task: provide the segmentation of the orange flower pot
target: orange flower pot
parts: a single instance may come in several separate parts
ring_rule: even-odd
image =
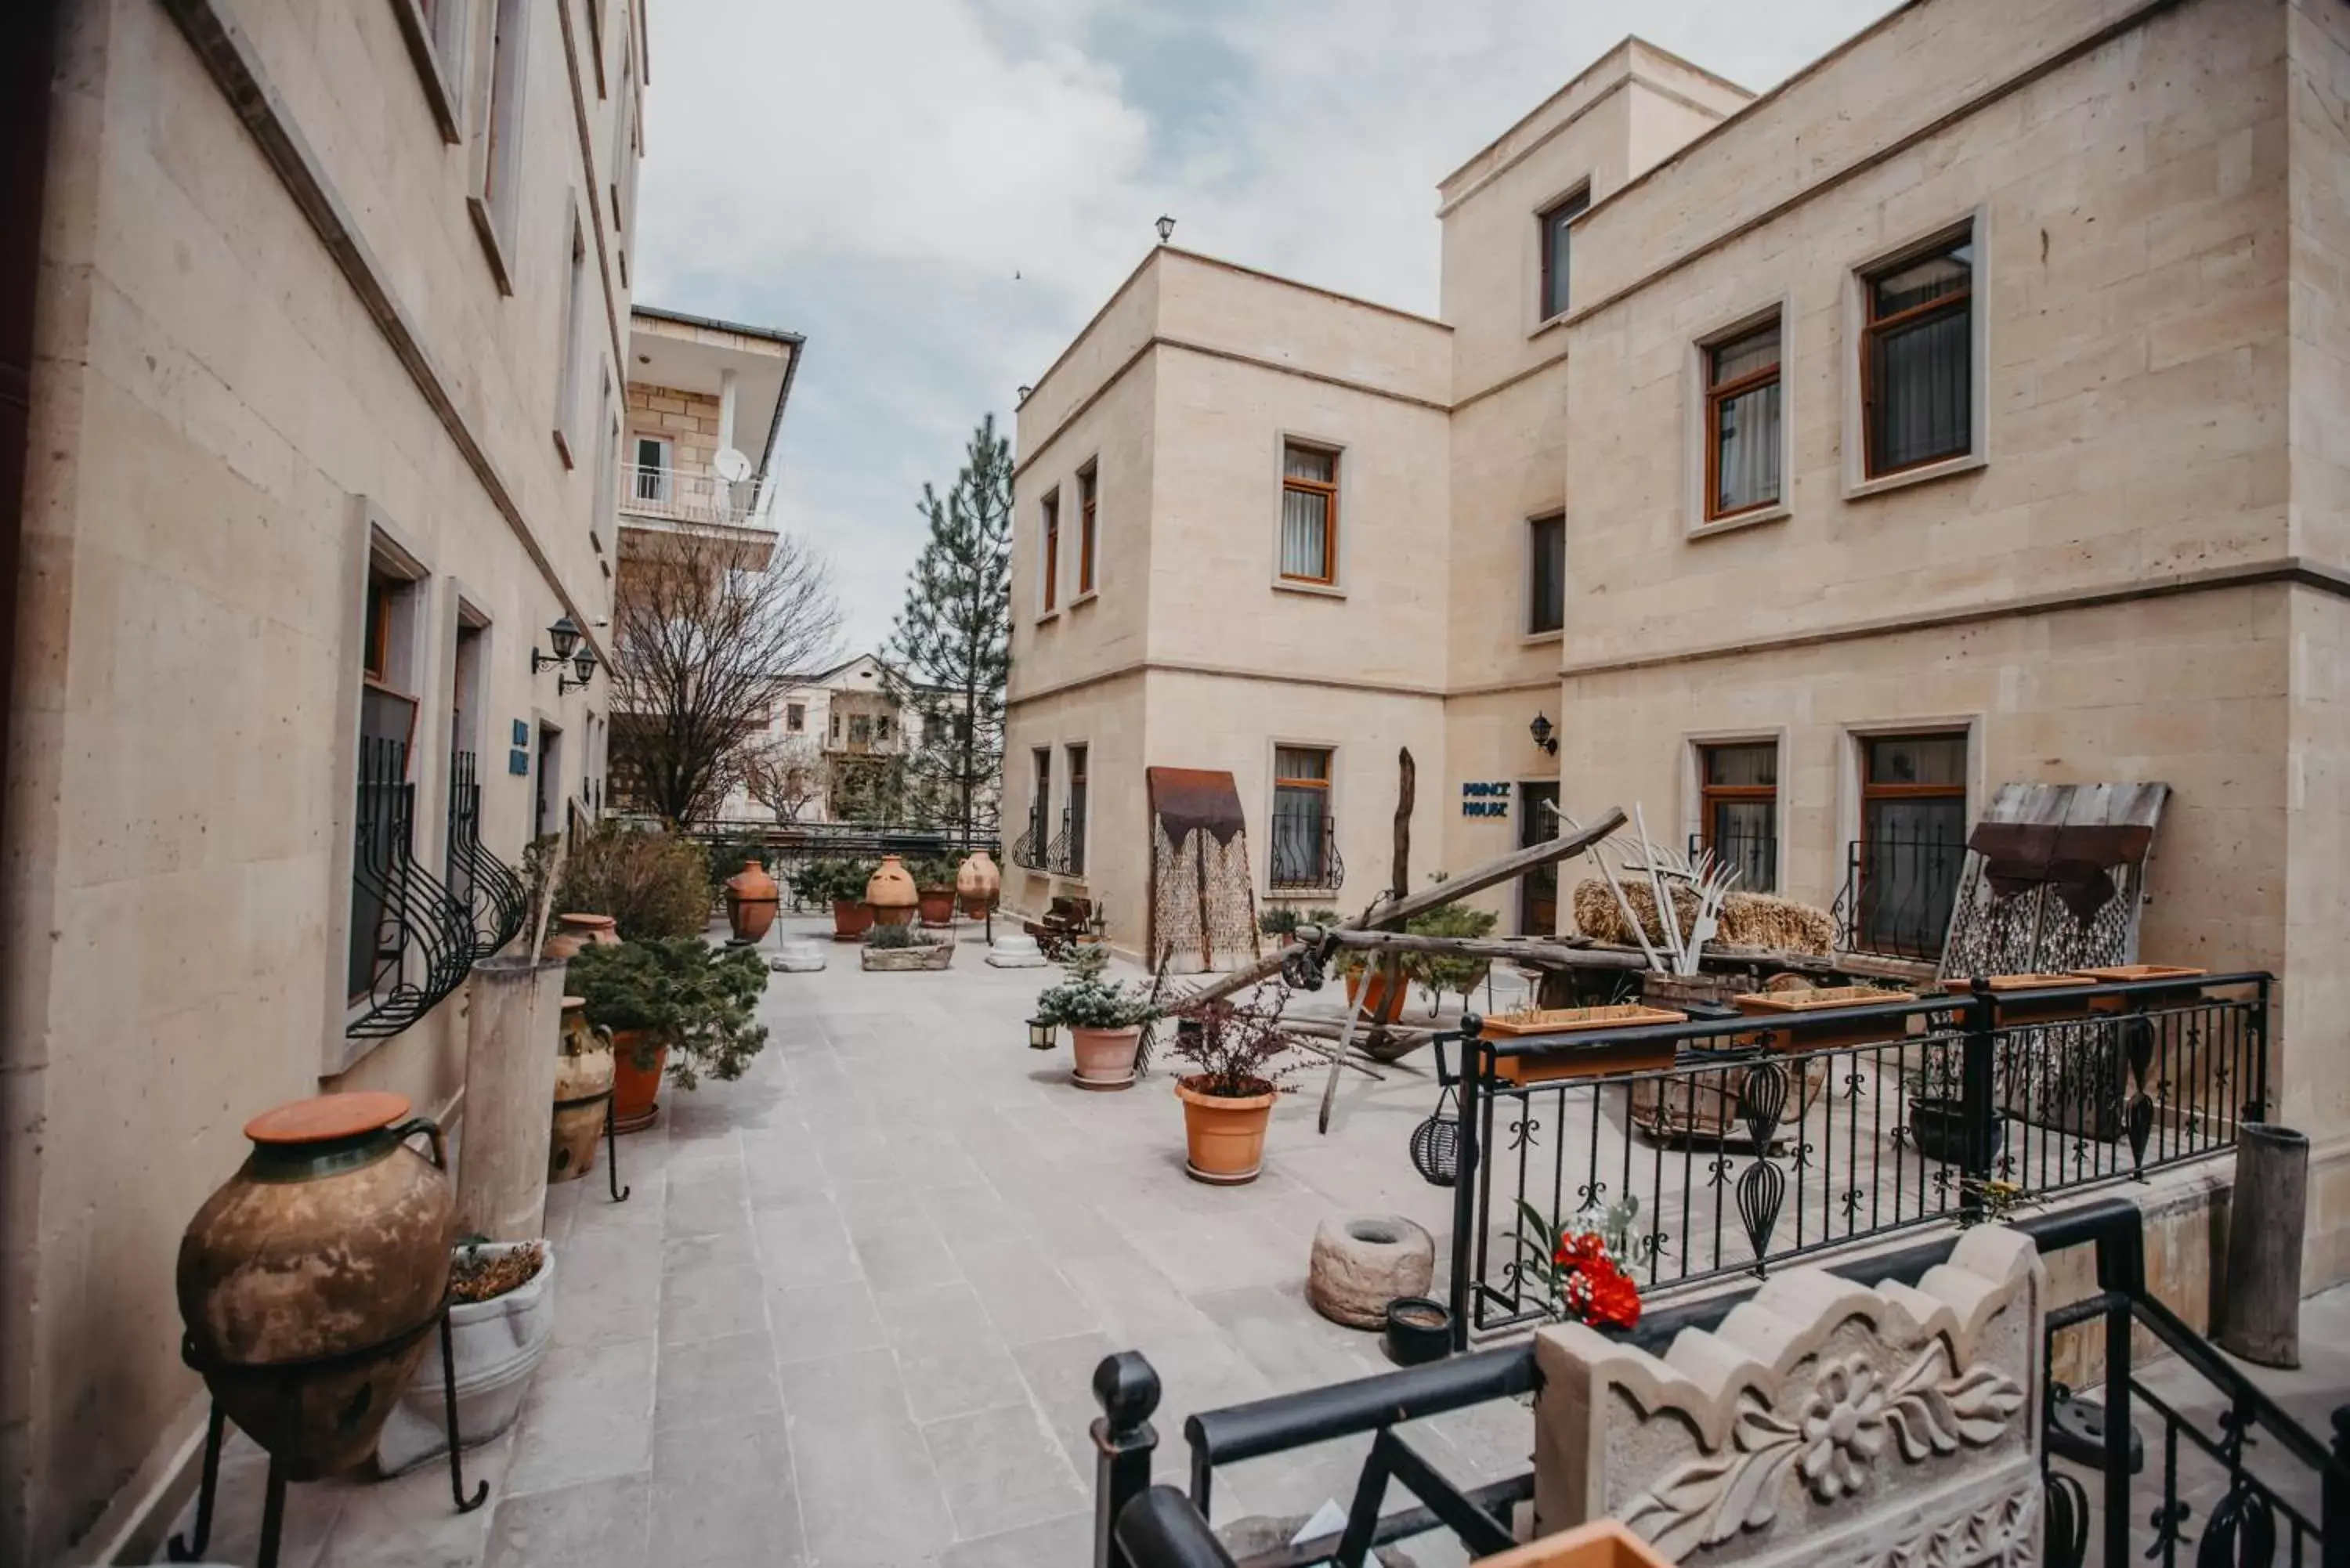
[[[1496,1057],[1495,1076],[1510,1083],[1523,1085],[1566,1078],[1665,1068],[1674,1065],[1677,1047],[1669,1041],[1596,1047],[1560,1058]],[[1634,1003],[1537,1010],[1482,1020],[1482,1033],[1487,1039],[1563,1033],[1593,1033],[1686,1022],[1686,1013]]]
[[[1670,1568],[1670,1562],[1617,1521],[1605,1518],[1573,1529],[1548,1535],[1506,1552],[1477,1560],[1472,1568]]]
[[[650,1067],[639,1067],[638,1048],[644,1038],[645,1031],[614,1031],[614,1123],[617,1132],[630,1133],[650,1127],[659,1116],[658,1096],[666,1057],[666,1045],[656,1046],[650,1054]]]
[[[919,889],[919,908],[921,923],[931,926],[945,926],[951,923],[956,898],[955,889],[951,887]]]
[[[1387,977],[1378,964],[1363,971],[1349,972],[1345,977],[1347,997],[1350,1009],[1367,984],[1369,999],[1363,1003],[1366,1018],[1379,1023],[1392,1023],[1400,1016],[1409,985],[1399,980],[1390,993]]]
[[[858,940],[874,923],[874,912],[870,907],[859,901],[836,899],[832,906],[836,940]]]
[[[1212,1096],[1192,1087],[1202,1079],[1195,1075],[1180,1080],[1175,1090],[1183,1106],[1187,1144],[1187,1171],[1193,1179],[1215,1185],[1240,1185],[1254,1180],[1260,1172],[1266,1129],[1277,1095],[1272,1090],[1246,1096]]]

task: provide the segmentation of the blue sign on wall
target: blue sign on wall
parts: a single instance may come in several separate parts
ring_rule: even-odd
[[[530,771],[530,755],[527,750],[520,747],[509,750],[509,774],[515,775],[527,775]]]
[[[1461,815],[1466,817],[1507,818],[1513,785],[1506,781],[1469,781],[1461,785]]]
[[[512,731],[511,746],[526,749],[530,742],[529,729],[526,721],[516,719],[512,722]]]

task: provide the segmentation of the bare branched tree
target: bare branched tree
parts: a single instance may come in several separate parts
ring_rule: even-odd
[[[675,826],[707,818],[744,774],[744,759],[759,746],[774,710],[795,674],[830,663],[839,624],[838,608],[823,562],[796,537],[780,536],[763,566],[735,541],[685,531],[636,534],[619,574],[613,642],[611,757],[615,778],[625,780],[641,806]]]
[[[821,799],[824,792],[822,756],[814,738],[804,734],[775,735],[771,731],[743,753],[740,771],[745,793],[754,803],[772,812],[779,823],[795,823],[808,806]]]

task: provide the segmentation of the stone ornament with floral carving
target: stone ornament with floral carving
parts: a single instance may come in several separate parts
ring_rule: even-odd
[[[1546,1532],[1606,1514],[1619,1519],[1671,1561],[1696,1563],[2029,1563],[2037,1546],[2038,1444],[2043,1273],[2031,1239],[1998,1225],[1971,1229],[1918,1283],[1865,1285],[1816,1268],[1775,1277],[1711,1331],[1686,1330],[1661,1358],[1575,1324],[1543,1330],[1536,1345],[1544,1385],[1537,1405],[1536,1528]]]

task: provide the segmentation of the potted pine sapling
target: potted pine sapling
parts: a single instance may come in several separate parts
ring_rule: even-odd
[[[1195,1179],[1216,1185],[1237,1185],[1254,1180],[1261,1170],[1263,1145],[1272,1108],[1287,1078],[1302,1065],[1281,1028],[1280,1012],[1286,992],[1276,992],[1272,1002],[1242,1003],[1221,999],[1180,1009],[1170,1053],[1181,1070],[1175,1090],[1184,1110],[1188,1171]]]
[[[1406,974],[1431,992],[1431,1017],[1440,1011],[1443,993],[1459,993],[1465,1005],[1468,996],[1486,979],[1491,960],[1440,953],[1412,953],[1405,957]],[[1454,904],[1430,910],[1408,921],[1406,929],[1412,935],[1479,940],[1491,935],[1498,921],[1496,913],[1464,904]]]
[[[684,1089],[695,1089],[703,1075],[724,1080],[739,1078],[765,1043],[767,1032],[754,1022],[755,1008],[767,982],[767,969],[753,949],[718,949],[693,936],[589,948],[572,961],[566,983],[583,999],[589,1023],[611,1031],[615,1062],[615,1126],[625,1133],[649,1126],[658,1114],[658,1090],[664,1071]]]
[[[1065,966],[1065,979],[1039,993],[1035,1022],[1045,1026],[1066,1026],[1070,1032],[1075,1059],[1074,1081],[1091,1089],[1124,1089],[1134,1083],[1142,1026],[1152,1015],[1149,999],[1140,988],[1117,984],[1105,978],[1109,950],[1098,945],[1077,948]]]

